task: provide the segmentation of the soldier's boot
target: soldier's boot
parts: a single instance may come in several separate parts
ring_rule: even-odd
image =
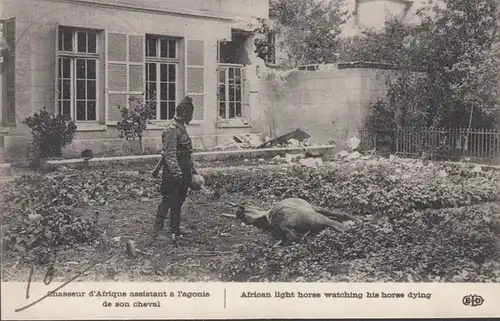
[[[179,208],[174,208],[176,209],[171,209],[170,214],[170,229],[171,237],[174,242],[178,239],[182,239],[186,233],[180,229],[181,213],[181,209]]]
[[[160,217],[161,216],[156,216],[153,229],[153,235],[156,236],[160,233],[164,226],[164,218]]]
[[[169,210],[164,201],[162,201],[158,207],[157,211],[153,228],[153,236],[156,237],[161,231],[164,227],[164,221],[167,215]]]

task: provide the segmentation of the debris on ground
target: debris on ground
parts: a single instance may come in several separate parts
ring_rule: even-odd
[[[367,161],[366,164],[370,166],[376,166],[380,163],[378,161],[374,159],[371,159]]]
[[[72,171],[72,169],[66,166],[62,165],[58,166],[56,166],[55,169],[56,171],[63,172],[67,172]]]
[[[288,144],[287,147],[293,147],[291,148],[297,147],[301,147],[300,141],[296,139],[293,138],[288,140]]]
[[[289,144],[297,144],[296,147],[300,147],[300,142],[310,138],[310,135],[300,129],[296,129],[296,130],[289,132],[274,139],[272,139],[260,145],[259,148],[278,147],[283,147]]]
[[[257,148],[262,145],[264,140],[261,134],[253,134],[247,133],[249,134],[239,134],[233,135],[232,139],[228,141],[215,146],[212,150],[229,150],[248,149],[252,149]]]
[[[246,147],[249,148],[255,148],[259,147],[262,143],[263,139],[262,135],[256,134],[238,134],[233,136],[233,138],[237,143],[242,144]]]
[[[449,176],[447,172],[445,170],[442,170],[438,171],[437,175],[440,177],[447,177]]]
[[[342,158],[344,158],[348,156],[349,154],[350,153],[346,151],[342,151],[338,153],[338,156]]]
[[[233,140],[231,140],[224,143],[218,145],[211,149],[215,151],[224,150],[234,150],[243,149],[243,148],[242,144],[237,142]]]
[[[348,147],[353,151],[356,150],[359,146],[361,141],[358,137],[354,136],[347,140]]]
[[[316,168],[324,164],[321,158],[303,158],[305,159],[300,159],[299,162],[302,165],[306,167],[312,168]]]
[[[355,151],[356,152],[350,153],[351,154],[347,155],[346,160],[352,160],[357,159],[361,157],[361,154],[359,152]]]
[[[482,167],[480,165],[476,165],[472,170],[472,172],[477,173],[483,172],[482,171]]]
[[[129,257],[135,257],[136,253],[136,249],[135,242],[132,240],[128,240],[126,243],[126,251]]]

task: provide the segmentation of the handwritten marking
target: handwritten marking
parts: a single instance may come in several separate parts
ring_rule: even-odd
[[[30,287],[31,282],[34,271],[34,267],[32,265],[31,267],[29,277],[29,278],[26,291],[26,299],[29,299],[29,295]]]
[[[55,269],[53,263],[48,269],[44,277],[44,281],[43,281],[45,285],[49,285],[50,284],[55,273]],[[26,294],[26,299],[29,299],[30,284],[32,280],[33,272],[34,274],[34,268],[32,264],[30,271],[30,272],[27,289]]]
[[[55,271],[53,264],[48,268],[48,269],[46,273],[43,281],[45,285],[49,285],[51,282],[54,275]]]
[[[15,310],[15,312],[20,312],[29,308],[42,301],[65,286],[73,281],[92,268],[99,263],[100,263],[99,260],[84,270],[80,272],[75,276],[64,283],[55,289],[49,292],[45,295],[39,299],[21,308]],[[112,258],[113,254],[107,258],[106,259],[101,261],[102,262],[104,262]]]

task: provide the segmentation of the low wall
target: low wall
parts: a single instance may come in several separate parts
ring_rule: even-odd
[[[242,159],[271,158],[278,155],[283,157],[287,154],[297,154],[304,153],[304,149],[300,148],[264,148],[260,149],[239,150],[223,151],[199,152],[193,153],[193,160],[206,162],[213,161],[218,161]],[[156,163],[160,157],[159,153],[154,155],[142,155],[132,156],[91,158],[88,162],[88,166],[101,166],[104,164],[121,164],[144,163]],[[322,157],[327,158],[333,157],[335,153],[335,146],[328,145],[324,146],[315,146],[307,148],[309,152],[322,154]],[[62,165],[70,167],[75,167],[86,166],[84,159],[66,159],[64,160],[51,160],[47,162],[52,165]]]
[[[101,138],[97,137],[93,139],[76,139],[68,146],[63,151],[65,158],[80,157],[81,152],[86,149],[91,149],[96,156],[118,156],[139,154],[140,150],[138,139],[132,140],[127,140],[119,138]],[[29,159],[31,144],[31,136],[4,136],[3,138],[5,153],[4,159],[7,161],[20,161]],[[193,145],[196,150],[205,150],[213,147],[222,142],[228,141],[233,139],[233,133],[224,133],[216,135],[202,135],[192,136]],[[160,151],[162,147],[161,135],[161,131],[158,131],[156,136],[143,137],[143,145],[148,154]]]

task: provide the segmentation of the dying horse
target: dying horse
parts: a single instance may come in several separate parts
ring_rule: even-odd
[[[306,234],[315,235],[327,228],[333,229],[338,232],[345,232],[348,227],[343,223],[351,220],[358,221],[354,217],[342,211],[336,210],[331,210],[313,205],[303,199],[295,198],[287,198],[276,203],[267,211],[243,204],[227,203],[237,208],[236,218],[247,224],[252,225],[258,228],[271,233],[272,237],[284,244],[288,244],[300,241]]]

